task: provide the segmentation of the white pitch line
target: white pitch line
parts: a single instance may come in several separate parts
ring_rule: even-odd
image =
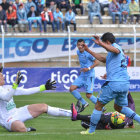
[[[33,135],[31,136],[38,135],[62,135],[62,133],[36,133],[32,132],[24,133],[12,134],[12,132],[8,132],[11,134],[0,134],[0,136],[24,136],[31,135],[29,136]],[[65,135],[78,134],[80,134],[80,132],[75,132],[71,133],[65,133]]]
[[[40,116],[40,118],[44,118],[55,119],[66,119],[70,120],[70,117],[66,117],[64,116],[65,117],[60,116],[62,117],[58,116],[59,117],[55,116]]]
[[[8,132],[11,134],[0,134],[0,136],[31,136],[44,135],[62,135],[62,133],[55,133],[57,132],[53,133],[38,133],[34,132],[36,133],[32,132],[24,133],[20,133],[14,134],[16,133],[13,134],[12,132]],[[134,133],[140,133],[140,131],[135,131],[131,130],[133,131],[122,131],[118,132],[118,133],[122,132],[120,133],[127,133],[127,134],[131,132]],[[103,135],[108,134],[110,135],[110,132],[114,133],[113,132],[115,131],[111,131],[112,130],[105,132],[107,133],[101,133],[99,132],[100,131],[96,132],[98,136],[98,132],[101,136],[103,134]],[[81,133],[79,132],[75,132],[69,133],[71,132],[66,133],[65,131],[65,135],[79,134]],[[133,135],[128,135],[131,136],[135,136]]]

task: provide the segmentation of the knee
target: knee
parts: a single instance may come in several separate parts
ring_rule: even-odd
[[[102,109],[104,105],[102,104],[97,100],[97,103],[95,105],[95,109],[99,111],[102,111]]]
[[[87,92],[86,96],[88,99],[93,95],[89,93],[88,94]]]
[[[121,107],[116,104],[114,104],[114,108],[116,111],[121,112],[122,107]]]
[[[16,122],[12,123],[11,127],[11,131],[14,132],[26,132],[27,129],[26,128],[24,124],[24,123],[18,121],[14,121]]]
[[[15,132],[27,132],[27,131],[26,127],[22,126],[19,126],[16,130]]]
[[[44,103],[45,104],[41,104],[40,109],[42,113],[46,112],[48,108],[48,105]]]
[[[70,91],[71,92],[75,90],[73,86],[70,86],[69,92]]]

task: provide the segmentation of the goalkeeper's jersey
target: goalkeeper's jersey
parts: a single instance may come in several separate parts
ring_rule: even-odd
[[[120,124],[122,125],[114,125],[111,121],[111,116],[113,112],[107,112],[109,113],[102,114],[101,117],[100,121],[98,123],[97,127],[95,128],[100,129],[120,129],[124,128],[125,124],[125,123]]]
[[[13,99],[13,96],[26,95],[28,95],[38,93],[40,92],[40,87],[35,87],[26,89],[22,87],[19,87],[15,90],[14,91],[11,85],[3,85],[5,86],[0,86],[0,125],[4,126],[3,125],[4,122],[5,124],[6,119],[14,113],[16,112],[16,105]],[[8,99],[9,101],[6,100],[6,97],[9,95],[11,95]],[[1,98],[4,97],[5,97],[5,98]],[[8,94],[6,94],[7,92]]]
[[[14,102],[13,98],[13,96],[9,102],[8,102],[0,99],[0,124],[3,125],[1,124],[5,123],[6,118],[15,111],[16,105]],[[12,86],[10,86],[6,85],[8,86],[3,86],[5,90],[10,90],[11,87],[12,89]],[[2,94],[1,92],[0,94]]]

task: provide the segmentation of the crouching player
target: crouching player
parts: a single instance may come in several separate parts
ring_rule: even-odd
[[[105,113],[101,115],[101,118],[97,125],[96,129],[117,129],[130,128],[134,128],[133,120],[127,117],[123,114],[120,113],[116,111],[117,112],[111,112]],[[81,125],[86,129],[88,129],[90,125],[90,121],[91,115],[82,115],[78,114],[76,109],[73,103],[71,106],[72,115],[71,119],[73,120],[71,121],[81,120]],[[128,99],[128,107],[132,109],[134,112],[135,110],[135,104],[132,97],[130,93],[129,93],[127,97]]]
[[[49,106],[49,105],[43,103],[41,104],[34,104],[28,105],[18,108],[16,108],[16,104],[14,103],[13,96],[24,95],[28,95],[44,91],[45,90],[49,90],[57,88],[53,85],[57,82],[48,80],[45,85],[42,85],[38,87],[28,88],[29,89],[19,88],[18,86],[22,77],[21,73],[19,72],[18,71],[15,83],[14,82],[13,86],[4,85],[5,83],[5,81],[2,73],[0,73],[0,125],[7,129],[8,131],[19,132],[35,131],[37,129],[31,128],[33,127],[26,128],[24,122],[30,119],[31,119],[35,118],[44,113],[55,116],[71,116],[71,112],[70,110],[66,110]]]

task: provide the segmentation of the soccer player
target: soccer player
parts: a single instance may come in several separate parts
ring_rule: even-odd
[[[76,89],[84,86],[86,90],[86,97],[90,99],[94,104],[97,102],[97,98],[96,97],[92,95],[93,91],[94,83],[95,76],[94,67],[96,67],[99,63],[92,55],[85,51],[85,50],[82,44],[84,43],[84,40],[83,39],[79,39],[77,42],[77,46],[78,50],[77,51],[77,55],[78,55],[81,68],[81,73],[79,77],[74,81],[70,87],[70,91],[73,96],[82,103],[82,107],[80,111],[81,112],[89,105],[88,102],[85,101],[80,94]]]
[[[21,73],[19,72],[18,72],[16,80],[13,86],[4,85],[5,83],[5,81],[2,73],[0,73],[0,125],[7,129],[8,131],[17,132],[26,132],[33,131],[37,130],[31,127],[27,128],[26,127],[24,123],[24,122],[30,119],[31,119],[35,118],[44,113],[54,116],[71,116],[71,112],[70,110],[66,110],[59,108],[52,107],[48,105],[43,103],[41,104],[34,104],[28,105],[18,108],[16,108],[16,104],[14,103],[13,96],[24,95],[28,95],[44,91],[44,90],[48,90],[55,89],[55,88],[54,84],[57,82],[48,80],[45,85],[42,85],[38,87],[35,87],[26,89],[19,87],[18,86],[22,77]]]
[[[109,113],[105,113],[101,115],[101,118],[98,123],[96,127],[96,129],[106,129],[108,130],[115,129],[132,128],[134,128],[133,120],[127,117],[125,117],[125,115],[118,112],[107,112]],[[71,104],[71,108],[72,114],[71,120],[74,121],[81,120],[81,125],[86,129],[88,129],[90,125],[90,121],[91,115],[81,115],[78,113],[77,112],[76,108],[74,104]],[[132,109],[134,112],[135,110],[135,104],[133,99],[130,93],[127,95],[128,101],[128,107]],[[118,118],[122,119],[122,123],[121,123],[117,121]],[[116,119],[116,121],[113,122],[111,119],[113,116],[115,121]]]
[[[102,108],[109,102],[114,99],[115,99],[114,105],[114,109],[119,112],[126,115],[126,117],[128,117],[135,120],[140,123],[140,116],[135,113],[134,111],[127,107],[128,104],[127,95],[129,88],[130,83],[129,81],[129,77],[127,71],[127,66],[125,57],[121,47],[117,44],[115,42],[115,37],[112,33],[108,32],[104,34],[103,34],[100,41],[100,39],[98,36],[94,35],[93,37],[94,37],[93,41],[108,51],[107,57],[105,57],[101,55],[91,51],[87,46],[87,45],[83,43],[83,47],[84,46],[86,51],[96,58],[98,60],[104,63],[106,63],[107,78],[105,83],[103,85],[99,94],[97,102],[93,111],[93,114],[91,115],[90,126],[89,130],[85,131],[82,131],[81,134],[86,134],[91,135],[95,134],[96,127],[101,117],[102,112]]]

